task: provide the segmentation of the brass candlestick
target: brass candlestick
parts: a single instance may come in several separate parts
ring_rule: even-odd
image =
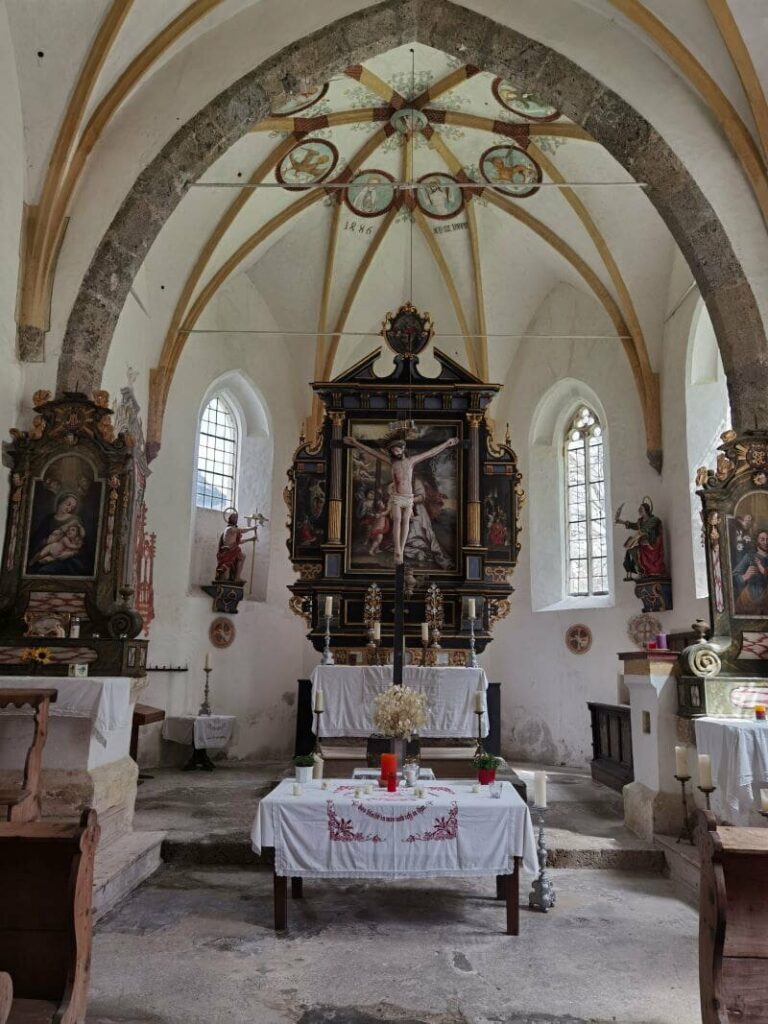
[[[204,668],[205,675],[204,696],[197,715],[206,716],[211,716],[211,709],[209,697],[209,677],[212,670],[207,665]]]
[[[683,810],[683,824],[677,842],[679,843],[684,840],[693,846],[693,838],[688,811],[687,802],[686,784],[690,779],[691,775],[681,776],[676,774],[675,777],[680,783],[681,787]]]
[[[482,756],[486,753],[482,741],[482,718],[485,712],[484,708],[483,710],[475,711],[477,718],[477,745],[474,757]]]
[[[710,801],[711,794],[715,791],[717,787],[706,787],[698,786],[699,791],[703,793],[705,797],[706,804],[706,808],[708,811],[711,810]]]

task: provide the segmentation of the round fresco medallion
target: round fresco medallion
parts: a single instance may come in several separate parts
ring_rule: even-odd
[[[540,122],[549,122],[558,119],[561,115],[560,111],[549,105],[539,102],[529,94],[522,92],[509,82],[497,77],[492,84],[492,91],[498,102],[506,109],[528,120]]]
[[[416,199],[423,212],[434,219],[448,219],[454,216],[462,210],[464,203],[464,199],[462,191],[454,177],[445,173],[437,172],[424,175],[418,181],[416,192]]]
[[[323,181],[332,173],[338,161],[338,151],[332,143],[318,138],[310,138],[299,143],[281,160],[276,169],[276,179],[288,190],[298,190]]]
[[[536,193],[543,176],[540,167],[525,151],[516,146],[498,145],[487,150],[480,159],[480,170],[485,180],[500,192],[518,198],[526,198]]]
[[[574,654],[579,655],[587,653],[590,649],[592,644],[592,633],[589,627],[583,624],[575,624],[566,629],[565,640],[567,648]]]
[[[351,180],[344,196],[347,205],[352,212],[361,217],[375,217],[387,212],[391,207],[395,198],[394,179],[390,174],[380,170],[372,169],[362,171]]]
[[[404,108],[397,111],[391,116],[390,121],[391,125],[401,134],[406,135],[422,130],[427,126],[428,120],[425,114],[420,110],[409,108]]]
[[[641,648],[645,648],[648,642],[654,640],[659,633],[662,632],[662,625],[659,619],[648,613],[641,613],[630,618],[628,622],[627,632],[630,639],[637,646]]]
[[[321,87],[305,91],[300,91],[293,96],[287,99],[285,103],[273,109],[271,113],[276,116],[285,116],[292,115],[309,108],[319,101],[326,93],[330,85],[326,82]]]
[[[219,617],[214,619],[209,628],[209,638],[212,644],[215,648],[222,649],[231,645],[235,637],[236,631],[234,623],[229,619],[225,617]]]

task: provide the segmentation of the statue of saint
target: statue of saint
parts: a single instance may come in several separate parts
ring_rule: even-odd
[[[404,552],[414,507],[413,469],[418,464],[434,457],[443,451],[459,444],[458,438],[451,438],[439,445],[413,456],[406,455],[406,441],[402,438],[394,438],[388,441],[383,449],[379,450],[370,447],[347,435],[343,443],[354,447],[375,459],[391,467],[393,482],[391,509],[395,564],[402,564],[404,560]]]
[[[668,572],[665,559],[662,522],[654,513],[652,500],[645,496],[638,510],[638,521],[621,520],[622,504],[617,511],[615,518],[615,525],[622,525],[627,529],[635,531],[634,535],[626,540],[624,546],[626,550],[623,565],[625,572],[625,580],[630,581],[638,578],[655,577],[668,577]]]
[[[237,582],[243,584],[242,571],[246,556],[242,549],[242,544],[253,542],[258,539],[258,525],[244,529],[238,527],[238,514],[235,510],[226,517],[227,526],[220,536],[218,545],[215,581]],[[253,536],[246,537],[246,533]]]

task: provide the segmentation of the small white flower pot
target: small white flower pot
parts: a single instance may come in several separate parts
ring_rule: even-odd
[[[308,783],[312,780],[313,774],[313,766],[295,766],[295,775],[296,781],[300,784]]]

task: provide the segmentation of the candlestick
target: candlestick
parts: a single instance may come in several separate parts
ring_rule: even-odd
[[[706,803],[706,809],[711,811],[710,800],[711,795],[716,789],[716,787],[712,786],[707,787],[700,785],[697,788],[704,794]]]
[[[554,887],[546,872],[548,856],[544,831],[545,807],[536,805],[534,809],[538,816],[538,836],[537,849],[539,864],[539,872],[532,885],[532,889],[529,895],[529,908],[546,913],[556,904],[556,895]],[[538,775],[543,775],[546,783],[545,773],[535,773],[534,779]],[[546,804],[546,795],[543,796]]]
[[[326,618],[332,617],[333,613],[333,599],[332,595],[326,595],[324,603],[324,614]]]
[[[474,597],[467,598],[467,615],[470,621],[474,620],[476,613],[476,602]]]
[[[675,774],[675,778],[680,782],[681,786],[683,810],[683,821],[680,833],[677,842],[679,843],[684,840],[693,846],[693,836],[690,823],[687,804],[686,783],[690,780],[690,776],[686,774],[682,775]],[[681,749],[687,753],[686,748],[680,748],[676,747],[676,752]]]
[[[688,759],[688,751],[686,746],[675,746],[675,773],[676,777],[683,777],[690,778]]]
[[[468,663],[467,667],[474,668],[479,668],[479,664],[476,653],[475,646],[475,619],[474,616],[470,618],[470,649]],[[474,606],[474,599],[470,599],[473,606]]]
[[[204,667],[205,677],[204,693],[203,700],[198,711],[198,715],[205,716],[209,716],[211,713],[211,709],[209,697],[209,678],[211,670],[208,657],[206,655],[206,662]]]
[[[315,717],[315,744],[313,752],[322,755],[319,733],[320,725],[320,715],[324,712],[324,708],[319,708],[315,707],[314,711]]]
[[[712,773],[711,756],[706,754],[698,754],[699,788],[703,791],[707,789],[713,789],[713,780]]]
[[[334,665],[335,663],[333,655],[330,647],[331,635],[330,627],[331,621],[331,616],[326,614],[325,646],[324,647],[321,663],[323,665]]]
[[[373,624],[373,640],[380,643],[381,637],[381,622],[377,620]]]
[[[541,770],[534,773],[534,805],[538,808],[547,808],[547,774]]]
[[[477,730],[478,728],[477,744],[474,757],[482,756],[486,753],[483,746],[482,739],[482,721],[484,713],[484,707],[477,711],[477,706],[475,712],[477,719]]]
[[[204,669],[205,671],[209,671],[211,666],[210,665],[210,659],[209,654],[207,651],[205,657]]]

